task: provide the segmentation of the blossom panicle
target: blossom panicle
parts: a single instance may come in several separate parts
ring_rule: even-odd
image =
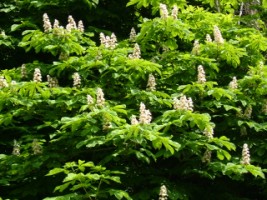
[[[20,145],[15,139],[14,141],[12,154],[18,156],[20,155]]]
[[[232,89],[237,89],[238,87],[238,85],[236,77],[234,76],[232,80],[229,84],[229,88]]]
[[[178,15],[178,8],[175,4],[173,7],[171,17],[172,15],[173,19],[177,19]]]
[[[173,108],[176,110],[184,110],[193,111],[193,106],[194,108],[192,98],[188,98],[184,95],[183,95],[179,98],[181,99],[177,99],[176,96],[173,101]]]
[[[167,200],[168,198],[168,194],[167,189],[165,185],[162,185],[160,188],[159,196],[159,200]]]
[[[4,76],[0,76],[0,89],[3,88],[8,87],[9,86],[7,82],[7,81]]]
[[[136,42],[133,50],[133,52],[131,55],[130,53],[128,57],[131,59],[140,59],[141,57],[141,51],[139,46]]]
[[[136,32],[134,28],[132,27],[130,32],[130,36],[129,40],[133,42],[136,40]]]
[[[131,125],[134,125],[139,124],[139,123],[135,115],[132,115],[131,118]]]
[[[156,89],[156,82],[155,77],[151,74],[149,74],[148,82],[147,85],[147,89],[151,91],[155,91]]]
[[[208,42],[212,42],[212,40],[210,34],[206,34],[206,41]]]
[[[218,26],[214,26],[213,32],[214,36],[214,40],[216,43],[223,44],[224,42],[224,40],[221,33],[220,28],[219,30]]]
[[[151,120],[152,120],[152,116],[150,111],[146,109],[145,104],[141,102],[140,105],[140,110],[139,123],[142,124],[150,124]]]
[[[162,4],[161,2],[160,7],[160,14],[162,19],[167,19],[169,15],[168,12],[168,10],[166,4]]]
[[[91,95],[88,94],[87,97],[87,104],[90,105],[94,103],[94,100]]]
[[[97,88],[97,92],[96,93],[97,97],[96,101],[97,105],[101,107],[104,106],[105,102],[104,94],[102,89],[101,88]]]
[[[202,162],[205,163],[210,163],[211,159],[212,152],[211,151],[207,149],[204,154],[202,158]]]
[[[242,154],[241,164],[248,165],[250,164],[250,154],[248,145],[246,143],[243,145]]]
[[[78,22],[78,30],[83,33],[84,32],[84,28],[83,21],[81,20],[79,21]]]
[[[70,32],[73,28],[74,29],[77,30],[77,26],[75,21],[73,17],[70,15],[68,17],[68,23],[66,27],[66,30]]]
[[[212,127],[210,126],[209,126],[205,128],[203,134],[209,139],[213,139],[214,131]]]
[[[56,19],[54,20],[53,29],[58,29],[59,27],[59,21]]]
[[[202,65],[199,65],[198,68],[198,83],[202,83],[201,84],[206,82],[206,78],[204,69]]]
[[[200,53],[200,45],[198,40],[195,40],[194,43],[192,51],[193,56],[194,55],[199,55]]]
[[[117,45],[117,38],[115,34],[113,33],[112,32],[111,36],[105,36],[104,33],[101,32],[100,35],[100,41],[101,45],[102,45],[106,48],[114,49]]]
[[[72,77],[73,77],[73,87],[79,88],[81,85],[81,78],[78,72],[75,72]]]
[[[32,148],[33,152],[35,155],[40,154],[43,152],[42,147],[39,143],[37,139],[34,139],[32,143]]]
[[[56,87],[58,87],[58,81],[56,77],[52,77],[49,75],[47,75],[48,86],[51,88]]]
[[[52,26],[49,18],[46,12],[45,14],[44,12],[43,17],[43,24],[44,32],[46,32],[46,33],[52,30]]]
[[[42,77],[41,72],[39,68],[35,68],[34,72],[33,81],[36,82],[42,82]]]

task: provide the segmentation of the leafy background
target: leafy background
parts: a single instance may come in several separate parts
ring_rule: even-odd
[[[266,11],[266,2],[242,1],[213,1],[144,0],[118,1],[93,0],[49,1],[7,0],[0,3],[1,34],[0,39],[1,72],[0,109],[0,198],[7,199],[158,199],[160,186],[167,185],[169,199],[222,199],[267,199],[265,178],[266,166],[266,97],[267,73],[265,64],[267,45],[265,21]],[[49,32],[44,32],[42,18],[44,12],[49,15],[51,22],[58,18],[61,25],[66,26],[68,15],[72,15],[76,21],[83,20],[85,27],[85,33],[76,30],[55,34],[56,29]],[[141,101],[152,114],[152,122],[145,124],[131,124],[132,115],[139,116]],[[183,95],[192,98],[194,106],[193,111],[174,109],[173,100]],[[105,47],[100,42],[98,35],[102,32],[106,35],[116,34],[119,42],[114,49]],[[160,17],[159,7],[161,3],[167,4],[170,14],[174,4],[179,8],[178,19]],[[206,41],[206,34],[210,34],[212,38],[215,24],[220,29],[224,40],[223,44]],[[240,162],[242,158],[242,147],[245,142],[250,148],[251,164],[245,165]],[[206,73],[206,82],[198,83],[198,65],[203,65]],[[135,43],[139,44],[141,51],[141,59],[130,59],[128,54],[133,54]],[[156,90],[147,89],[149,74],[153,74],[156,80]],[[73,87],[73,75],[77,71],[81,77],[81,87]],[[40,68],[43,82],[33,81],[34,68]],[[101,107],[97,101],[99,87],[103,90],[106,101]],[[58,78],[59,86],[50,87],[46,75]],[[229,83],[235,75],[239,86],[235,89],[229,88]],[[129,33],[133,26],[138,33],[134,40],[129,39]],[[204,134],[207,129],[214,130],[214,137],[210,138]],[[199,41],[198,51],[193,51],[195,39]],[[205,159],[206,151],[211,153],[211,159]],[[91,95],[93,102],[87,103],[87,95]],[[23,63],[26,69],[26,74],[21,73]]]

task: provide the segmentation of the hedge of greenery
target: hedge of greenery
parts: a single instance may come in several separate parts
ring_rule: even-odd
[[[266,2],[244,1],[234,0],[230,1],[206,0],[201,1],[169,0],[132,0],[128,1],[84,0],[54,1],[6,0],[0,3],[0,27],[2,31],[0,37],[1,60],[0,83],[0,199],[24,200],[29,199],[59,200],[98,199],[132,199],[136,200],[167,199],[267,199],[265,174],[267,170],[267,139],[265,135],[267,130],[267,69],[265,64],[267,47],[266,27],[264,22]]]

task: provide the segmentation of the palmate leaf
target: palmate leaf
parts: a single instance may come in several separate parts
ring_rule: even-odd
[[[225,60],[226,60],[229,65],[230,63],[233,67],[237,67],[240,63],[240,58],[246,55],[248,55],[247,54],[244,48],[238,48],[230,44],[226,43],[225,43],[222,50],[221,51],[220,57]]]
[[[229,160],[231,159],[231,156],[227,151],[220,149],[216,151],[217,155],[217,158],[220,160],[224,160],[225,157],[228,161]]]
[[[98,146],[99,146],[106,143],[107,141],[105,137],[106,136],[88,136],[88,139],[82,141],[78,143],[77,142],[76,148],[78,148],[78,149],[82,147],[82,146],[86,146],[88,148],[92,148]]]
[[[213,138],[212,141],[217,145],[221,147],[226,147],[229,151],[234,150],[235,152],[236,148],[236,147],[234,143],[230,142],[230,139],[225,136],[221,136],[220,138]]]
[[[126,68],[124,70],[127,72],[135,73],[139,73],[143,75],[141,75],[142,78],[145,74],[145,72],[150,73],[156,73],[161,74],[160,67],[161,69],[161,65],[154,63],[151,62],[146,60],[140,59],[130,59],[126,61]]]
[[[82,195],[80,195],[76,193],[70,193],[72,194],[68,194],[61,196],[53,197],[49,197],[42,199],[45,200],[81,200],[85,197]]]
[[[125,199],[129,200],[133,200],[132,199],[127,192],[126,192],[122,190],[112,189],[108,189],[108,193],[112,196],[113,196],[117,197],[115,198],[119,200],[126,198]]]
[[[149,5],[148,1],[146,0],[130,0],[127,4],[126,6],[131,6],[137,4],[137,8],[146,7]]]
[[[264,179],[265,179],[265,174],[264,174],[262,169],[259,167],[252,165],[245,165],[245,169],[247,169],[249,173],[250,172],[253,176],[258,177],[258,176]]]
[[[45,175],[47,176],[51,176],[59,173],[66,172],[66,170],[62,168],[55,168],[51,170],[50,170],[48,174]]]
[[[223,170],[225,174],[231,176],[233,174],[238,176],[241,177],[241,175],[249,173],[251,173],[253,176],[258,177],[258,176],[264,179],[265,179],[265,176],[262,169],[259,167],[252,165],[244,165],[231,163],[227,163],[229,164],[225,165],[224,170]]]

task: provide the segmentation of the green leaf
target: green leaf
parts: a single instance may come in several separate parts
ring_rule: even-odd
[[[61,185],[56,187],[54,191],[54,192],[57,191],[62,192],[66,189],[68,188],[71,183],[72,182],[69,182],[65,183]]]
[[[217,158],[220,160],[224,160],[224,155],[221,150],[218,150],[217,153]]]
[[[152,141],[153,148],[154,147],[156,149],[160,150],[162,147],[162,140],[161,142],[160,138],[158,138]]]
[[[258,176],[264,179],[265,179],[265,176],[261,168],[256,166],[250,165],[245,165],[245,167],[244,165],[245,169],[247,169],[252,175],[256,177]]]
[[[132,200],[132,199],[127,192],[126,192],[122,190],[110,189],[108,190],[109,194],[114,196],[118,199],[120,200],[121,199],[126,198],[128,200]]]
[[[79,198],[79,195],[75,193],[70,193],[72,194],[63,195],[65,196],[50,197],[45,198],[42,200],[69,200],[74,199],[79,200],[83,198]]]
[[[46,176],[50,176],[60,173],[65,172],[65,169],[59,168],[55,168],[51,170],[50,170],[48,174],[46,174]]]
[[[62,181],[65,182],[76,180],[79,175],[74,173],[68,173],[66,178],[65,176],[65,179]]]

